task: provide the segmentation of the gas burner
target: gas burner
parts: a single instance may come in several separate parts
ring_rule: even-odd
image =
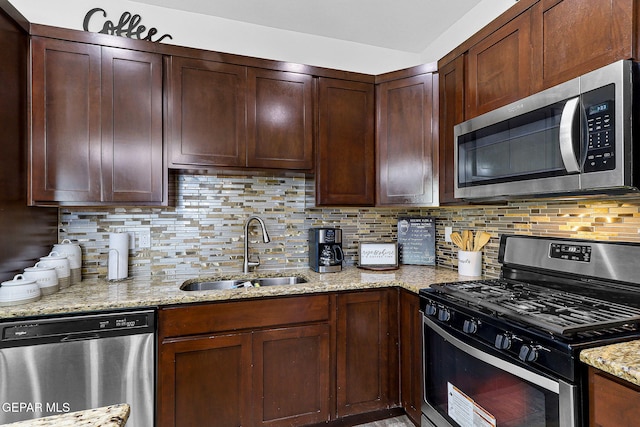
[[[568,336],[581,332],[612,328],[630,324],[640,324],[640,309],[563,291],[523,282],[515,282],[501,279],[467,282],[457,282],[434,285],[431,287],[444,295],[451,296],[468,303],[482,307],[498,315],[529,325],[536,327],[555,335]]]

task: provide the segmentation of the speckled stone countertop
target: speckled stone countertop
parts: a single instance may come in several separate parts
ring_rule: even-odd
[[[130,413],[130,406],[127,404],[119,404],[99,408],[57,415],[31,420],[17,422],[3,425],[3,426],[12,427],[119,427],[125,425]]]
[[[640,386],[640,340],[633,341],[615,344],[584,350],[580,354],[580,360],[587,364],[610,374]]]
[[[153,307],[189,303],[269,297],[397,286],[416,293],[434,283],[438,283],[474,279],[470,277],[458,275],[457,270],[426,266],[411,266],[407,265],[391,271],[373,271],[350,267],[336,273],[317,273],[309,269],[292,269],[277,271],[258,271],[247,274],[204,275],[199,278],[215,280],[260,277],[287,276],[303,276],[308,282],[302,284],[206,291],[182,291],[179,286],[185,281],[194,279],[194,276],[185,276],[134,278],[116,282],[111,282],[101,279],[86,280],[51,295],[45,296],[39,301],[27,304],[0,308],[0,320],[24,317],[142,307]]]

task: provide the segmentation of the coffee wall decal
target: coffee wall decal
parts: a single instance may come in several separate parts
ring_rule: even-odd
[[[160,36],[156,41],[151,38],[158,34],[158,30],[152,27],[147,30],[146,26],[140,24],[142,19],[140,15],[127,12],[123,12],[116,25],[112,20],[107,20],[103,23],[102,28],[98,33],[114,35],[142,40],[146,40],[154,42],[159,42],[166,38],[172,39],[172,35],[166,34]],[[103,18],[107,18],[107,12],[101,8],[92,8],[85,16],[83,22],[83,29],[90,32],[89,27],[95,20],[100,19],[100,12]],[[146,36],[144,31],[147,31]]]

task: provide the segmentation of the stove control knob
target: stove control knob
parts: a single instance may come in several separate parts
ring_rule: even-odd
[[[523,345],[520,350],[519,353],[519,359],[523,361],[524,362],[533,362],[537,360],[538,356],[538,349],[536,348],[532,345]]]
[[[463,331],[468,334],[473,334],[477,333],[478,329],[478,322],[475,320],[465,320],[463,324]]]
[[[437,309],[436,305],[432,303],[428,303],[425,308],[425,314],[431,316],[435,316],[437,313]]]
[[[451,314],[449,310],[445,308],[440,308],[440,310],[438,312],[438,320],[439,320],[443,322],[448,322],[451,318]]]
[[[503,350],[507,350],[511,347],[512,343],[512,341],[511,337],[506,334],[498,334],[495,339],[495,340],[494,344],[497,349]]]

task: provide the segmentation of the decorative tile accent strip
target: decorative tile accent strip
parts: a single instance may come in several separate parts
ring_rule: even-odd
[[[320,208],[308,206],[314,181],[303,176],[249,176],[220,173],[216,175],[171,175],[170,197],[172,202],[170,207],[112,208],[61,208],[59,238],[77,240],[83,249],[83,276],[105,278],[107,271],[108,232],[151,230],[151,248],[130,250],[129,272],[133,276],[172,276],[178,274],[234,273],[242,270],[244,223],[249,216],[258,215],[264,219],[272,242],[264,244],[257,228],[251,227],[250,253],[261,258],[260,270],[277,270],[306,267],[308,263],[308,228],[318,226],[336,226],[343,229],[343,245],[347,265],[357,264],[358,241],[395,241],[397,237],[397,217],[402,216],[432,216],[436,218],[436,252],[438,265],[450,268],[457,268],[457,252],[453,244],[444,242],[444,226],[452,226],[455,232],[467,229],[488,231],[493,237],[484,249],[483,273],[496,278],[500,268],[498,261],[499,236],[505,233],[622,241],[640,242],[640,199],[616,201],[606,200],[561,201],[555,200],[513,202],[498,206],[472,206],[429,208]]]

